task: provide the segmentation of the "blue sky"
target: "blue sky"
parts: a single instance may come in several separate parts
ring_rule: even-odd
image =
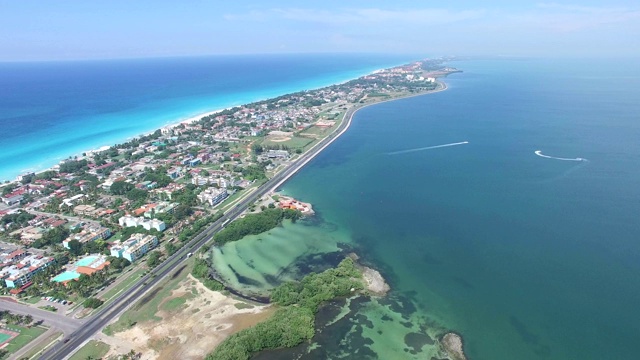
[[[0,61],[29,60],[117,58],[252,53],[367,52],[385,52],[434,55],[495,55],[518,56],[640,56],[640,1],[531,2],[527,1],[404,1],[349,0],[297,1],[255,1],[187,0],[180,1],[144,0],[127,1],[23,0],[0,0]]]

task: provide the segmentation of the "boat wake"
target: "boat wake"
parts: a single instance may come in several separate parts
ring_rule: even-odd
[[[588,161],[588,160],[584,158],[567,158],[555,157],[542,154],[541,150],[536,150],[535,153],[538,156],[545,158],[558,160],[565,161],[583,162]]]
[[[466,141],[461,142],[453,143],[452,143],[440,145],[425,147],[411,149],[393,152],[387,153],[387,155],[396,155],[414,152],[434,149],[461,145],[467,144],[470,142]]]

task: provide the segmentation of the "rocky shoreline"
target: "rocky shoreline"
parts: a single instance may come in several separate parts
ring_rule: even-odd
[[[443,336],[440,342],[443,349],[444,349],[451,360],[467,360],[464,352],[463,345],[463,341],[461,336],[455,333],[451,332]]]
[[[365,282],[366,288],[372,295],[381,296],[385,295],[390,291],[390,287],[385,281],[381,274],[377,270],[364,266],[362,271],[362,275]]]

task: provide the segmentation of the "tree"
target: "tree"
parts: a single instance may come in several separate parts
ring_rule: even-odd
[[[103,304],[103,301],[99,299],[91,297],[85,300],[83,304],[86,308],[90,308],[95,309],[99,307]]]
[[[155,267],[156,266],[160,263],[160,259],[161,255],[158,251],[154,250],[149,253],[148,256],[147,264],[151,267]]]
[[[69,252],[74,255],[77,256],[81,255],[83,252],[83,247],[81,243],[78,240],[74,239],[68,242],[69,249]]]
[[[148,194],[146,191],[139,189],[134,188],[128,191],[127,190],[126,196],[129,200],[136,201],[142,201],[147,199]]]
[[[169,256],[173,254],[177,251],[177,247],[172,243],[171,242],[167,242],[165,245],[165,249],[167,252]]]
[[[260,145],[255,143],[251,145],[251,148],[254,153],[258,155],[262,153],[264,150],[264,148]]]
[[[110,189],[111,193],[115,194],[116,195],[124,195],[129,191],[135,188],[134,187],[133,185],[124,181],[116,181],[111,185]]]

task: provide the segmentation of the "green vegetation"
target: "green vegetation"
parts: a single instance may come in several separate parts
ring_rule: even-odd
[[[36,217],[36,216],[25,211],[21,211],[16,213],[6,215],[0,218],[0,225],[5,225],[12,224],[17,226],[15,227],[20,227],[28,225],[28,221],[29,221]]]
[[[271,148],[276,146],[280,149],[288,150],[289,149],[303,148],[314,140],[309,138],[304,137],[294,136],[292,138],[286,141],[282,142],[274,142],[267,139],[262,143],[265,148]]]
[[[74,160],[70,160],[60,164],[59,172],[62,173],[73,173],[78,172],[84,170],[86,170],[88,164],[87,160],[82,160],[78,161]]]
[[[283,219],[291,219],[294,221],[300,217],[300,212],[289,209],[266,209],[258,214],[250,214],[229,224],[226,228],[215,235],[214,239],[217,243],[222,244],[229,242],[238,240],[247,235],[258,234],[269,230],[281,224]]]
[[[144,274],[145,270],[139,267],[136,271],[130,273],[126,279],[121,281],[120,283],[112,288],[102,295],[103,298],[108,301],[123,290],[131,286],[135,281],[139,280],[142,274]]]
[[[64,240],[70,235],[70,231],[65,227],[56,227],[44,233],[43,234],[42,238],[35,240],[31,245],[36,248],[41,248],[48,245],[59,244]]]
[[[220,291],[224,290],[224,285],[217,281],[211,278],[209,271],[209,264],[203,259],[198,258],[195,261],[194,267],[192,271],[192,275],[203,283],[204,286],[211,290],[216,291]]]
[[[103,304],[103,301],[99,299],[95,298],[88,298],[84,301],[83,305],[87,308],[95,309],[99,307]]]
[[[69,358],[69,360],[77,360],[96,359],[100,359],[109,352],[110,346],[100,341],[94,340],[90,340],[87,344],[78,350],[74,355]]]
[[[161,310],[163,310],[169,312],[173,312],[182,309],[187,300],[193,296],[187,295],[183,295],[185,296],[177,297],[173,298],[166,301],[160,306]]]
[[[55,307],[51,305],[44,305],[46,306],[41,306],[38,308],[45,310],[53,312],[57,312],[58,309]]]
[[[191,226],[186,228],[182,230],[178,238],[181,242],[185,243],[190,240],[194,237],[202,230],[212,223],[219,219],[219,218],[223,216],[223,213],[219,212],[214,215],[211,215],[206,217],[200,218],[194,222]]]
[[[43,338],[39,341],[39,344],[35,346],[22,355],[21,359],[38,359],[41,354],[55,341],[59,340],[64,334],[60,331],[56,332],[50,333],[47,337]],[[0,359],[2,359],[1,355]]]
[[[161,253],[159,251],[155,250],[150,252],[147,256],[147,265],[152,268],[160,264]]]
[[[46,331],[46,328],[37,326],[35,327],[24,327],[14,325],[9,327],[12,329],[19,330],[20,334],[15,338],[9,342],[9,343],[4,349],[9,353],[13,353],[23,347],[31,341],[35,339]]]
[[[164,299],[170,297],[173,290],[184,280],[191,270],[191,263],[188,261],[186,267],[178,269],[177,273],[167,279],[162,281],[155,287],[151,293],[146,295],[136,303],[133,307],[128,310],[115,322],[107,326],[103,331],[106,335],[111,336],[115,333],[129,329],[139,323],[150,321],[159,321],[163,319],[155,315],[158,311]]]
[[[330,269],[321,273],[308,275],[300,282],[285,283],[274,290],[271,297],[271,301],[281,306],[271,318],[251,328],[240,331],[227,339],[211,354],[206,357],[207,360],[228,360],[249,359],[252,354],[263,350],[295,346],[312,338],[314,334],[314,328],[315,314],[322,302],[351,294],[352,290],[360,290],[364,288],[360,273],[351,259],[347,258],[340,263],[335,269]]]
[[[32,297],[25,299],[20,299],[20,301],[33,305],[37,303],[41,300],[40,297],[36,296],[32,296]]]

